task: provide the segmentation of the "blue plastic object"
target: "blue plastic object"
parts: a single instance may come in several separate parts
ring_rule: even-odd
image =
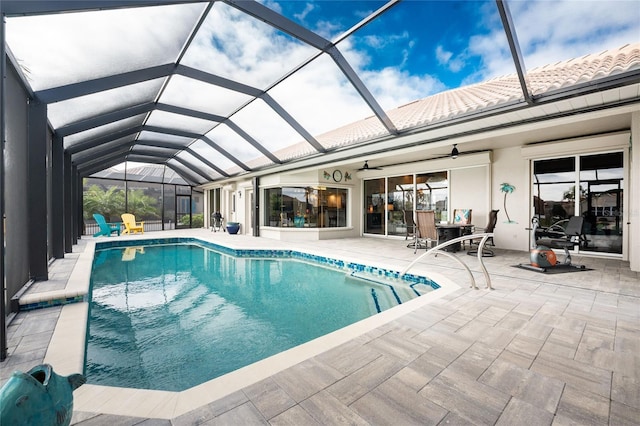
[[[104,235],[109,237],[113,233],[117,233],[118,236],[120,236],[120,222],[114,223],[107,223],[104,217],[100,214],[95,213],[93,216],[97,223],[99,227],[99,231],[93,234],[94,237],[100,236]]]
[[[26,426],[36,425],[47,426],[69,425],[73,412],[73,391],[86,382],[85,376],[78,374],[73,374],[67,377],[56,374],[50,364],[42,364],[34,367],[26,373],[16,370],[0,390],[0,425]]]

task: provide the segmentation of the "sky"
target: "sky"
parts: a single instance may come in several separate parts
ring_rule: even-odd
[[[336,43],[340,56],[344,57],[385,111],[436,93],[516,72],[495,1],[440,1],[406,0],[393,5],[387,11],[346,37],[342,35],[386,3],[381,1],[290,1],[262,0],[263,4],[302,26]],[[372,115],[372,111],[329,55],[318,55],[318,50],[221,2],[216,2],[183,58],[183,64],[269,92],[270,96],[312,135],[318,135]],[[7,43],[36,90],[43,89],[175,61],[191,29],[204,9],[204,4],[181,5],[29,17],[7,18]],[[508,1],[525,65],[529,69],[640,41],[640,0],[606,1],[584,0]],[[246,103],[250,97],[182,77],[172,77],[159,101],[225,116],[231,114]],[[97,94],[49,106],[51,123],[58,125],[82,119],[85,114],[105,112],[134,104],[144,95],[146,101],[155,101],[152,88],[164,84],[159,80],[105,93],[97,103]],[[256,140],[273,151],[300,141],[302,137],[260,100],[234,114],[234,119]],[[208,136],[244,162],[262,155],[226,126],[219,126]],[[231,161],[221,156],[218,163],[223,169],[234,166]],[[154,121],[172,124],[170,114],[164,113]],[[199,142],[194,149],[206,156],[207,145]],[[184,120],[173,120],[175,127],[191,125]],[[299,70],[283,80],[293,68]]]

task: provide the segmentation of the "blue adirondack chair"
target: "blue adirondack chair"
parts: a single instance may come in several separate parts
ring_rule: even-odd
[[[119,237],[120,235],[120,223],[107,223],[103,215],[99,214],[93,214],[93,216],[99,226],[100,230],[92,235],[95,237],[104,235],[105,236],[111,236],[112,233],[116,232]]]

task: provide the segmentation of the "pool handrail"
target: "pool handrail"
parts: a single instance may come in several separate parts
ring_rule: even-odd
[[[467,270],[471,280],[471,288],[478,289],[473,274],[467,265],[459,257],[447,252],[442,249],[448,246],[468,240],[473,240],[481,238],[478,248],[477,257],[484,275],[486,284],[486,289],[492,290],[491,280],[488,272],[484,264],[482,255],[484,246],[489,238],[493,238],[494,233],[478,233],[476,234],[468,235],[455,238],[442,243],[428,250],[413,261],[403,270],[400,273],[400,278],[404,275],[418,262],[423,258],[431,254],[440,255],[444,255],[455,260]]]

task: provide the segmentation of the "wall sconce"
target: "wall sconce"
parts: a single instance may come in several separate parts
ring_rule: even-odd
[[[458,157],[459,153],[458,149],[457,148],[457,144],[454,144],[451,153],[451,157],[452,159],[456,159]]]

